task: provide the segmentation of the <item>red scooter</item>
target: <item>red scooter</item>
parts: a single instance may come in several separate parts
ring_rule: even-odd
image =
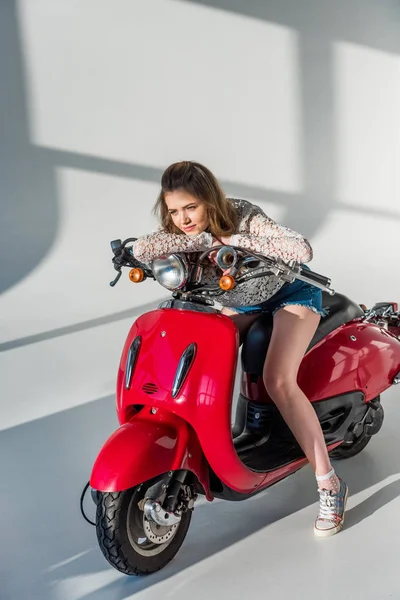
[[[328,315],[323,318],[300,366],[298,382],[317,412],[331,458],[342,459],[357,455],[381,428],[384,415],[379,395],[392,385],[400,382],[400,314],[396,303],[379,303],[370,311],[330,289],[330,280],[296,263],[289,264],[234,247],[224,246],[193,255],[174,254],[155,260],[150,267],[137,262],[128,248],[130,240],[112,242],[114,268],[119,272],[112,286],[120,279],[122,266],[131,267],[129,278],[137,283],[151,277],[172,292],[172,297],[153,310],[139,317],[131,327],[122,354],[118,373],[116,403],[120,426],[103,445],[92,470],[90,485],[96,506],[96,526],[99,545],[106,559],[118,570],[129,575],[147,574],[164,567],[177,553],[188,531],[196,498],[200,493],[208,499],[245,500],[298,470],[308,461],[263,386],[262,369],[272,331],[271,315],[261,315],[251,326],[243,342],[241,390],[237,404],[235,423],[231,427],[231,411],[240,336],[233,321],[215,308],[219,295],[241,285],[256,285],[255,278],[273,274],[287,283],[299,279],[321,288]],[[219,286],[202,282],[203,268],[212,253],[216,268],[221,268]]]

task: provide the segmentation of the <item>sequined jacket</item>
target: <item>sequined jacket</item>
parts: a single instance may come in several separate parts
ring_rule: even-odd
[[[279,257],[286,261],[293,260],[303,263],[309,262],[312,258],[312,250],[308,241],[298,233],[284,226],[277,223],[266,215],[261,208],[245,200],[228,198],[238,212],[238,220],[237,233],[231,236],[231,244],[266,256]],[[154,259],[164,255],[179,252],[191,252],[204,251],[212,246],[212,233],[206,232],[192,236],[184,234],[171,234],[161,228],[156,232],[140,237],[133,245],[133,253],[138,260],[147,264],[151,263]],[[253,305],[268,299],[276,293],[282,286],[284,282],[272,275],[267,277],[259,278],[240,285],[218,297],[218,301],[225,306],[232,307]],[[211,264],[203,270],[202,284],[217,285],[221,273]]]

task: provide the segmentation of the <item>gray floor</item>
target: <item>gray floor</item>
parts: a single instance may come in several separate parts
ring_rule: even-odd
[[[399,0],[267,0],[192,0],[185,2],[141,2],[97,0],[93,2],[6,0],[0,3],[0,68],[3,84],[0,111],[6,115],[0,141],[0,257],[7,257],[0,271],[0,378],[1,406],[0,433],[1,513],[0,600],[115,600],[148,598],[222,600],[253,596],[274,599],[400,599],[399,556],[400,473],[399,466],[400,387],[385,394],[386,420],[382,431],[359,457],[337,466],[351,490],[345,530],[332,540],[315,540],[311,531],[316,512],[316,485],[309,467],[244,504],[198,503],[186,542],[175,560],[158,575],[140,579],[124,577],[107,565],[98,548],[94,529],[80,517],[79,497],[100,446],[117,424],[112,393],[120,351],[135,311],[145,311],[158,294],[145,286],[137,295],[122,283],[109,294],[108,282],[112,275],[108,240],[151,231],[150,208],[158,192],[162,167],[184,157],[204,161],[220,178],[226,193],[258,202],[270,216],[304,234],[313,244],[316,260],[312,267],[331,277],[337,289],[359,302],[371,303],[397,297],[398,249],[398,139],[397,72],[400,49]],[[160,101],[160,90],[167,90],[167,102]],[[88,248],[97,250],[87,264]]]
[[[314,540],[312,526],[316,511],[315,483],[309,467],[245,503],[207,502],[201,500],[195,510],[190,531],[182,549],[172,563],[160,573],[146,578],[131,578],[121,575],[108,566],[97,547],[94,529],[81,519],[78,503],[80,494],[99,446],[116,423],[112,396],[2,431],[0,438],[0,461],[2,477],[1,507],[3,540],[0,568],[2,600],[119,600],[133,598],[216,599],[238,599],[252,594],[277,600],[290,598],[369,599],[400,598],[400,580],[397,570],[397,561],[400,551],[399,531],[400,517],[399,429],[400,425],[399,390],[392,388],[384,397],[386,417],[383,429],[362,454],[336,467],[350,485],[351,495],[349,501],[345,528],[335,539]],[[90,500],[86,510],[94,512]]]

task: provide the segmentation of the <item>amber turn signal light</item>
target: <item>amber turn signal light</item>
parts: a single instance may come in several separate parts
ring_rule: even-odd
[[[224,275],[224,276],[220,278],[219,283],[220,288],[225,291],[227,291],[231,290],[235,287],[236,283],[234,277],[230,275]]]
[[[142,269],[138,268],[132,268],[129,273],[129,280],[135,283],[139,283],[143,281],[145,277],[144,272]]]

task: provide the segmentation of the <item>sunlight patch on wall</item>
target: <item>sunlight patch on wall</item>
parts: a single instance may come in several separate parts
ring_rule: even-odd
[[[355,301],[365,303],[369,306],[378,301],[400,300],[400,290],[396,275],[393,270],[394,265],[393,256],[400,256],[400,239],[398,233],[399,224],[397,220],[380,219],[373,215],[358,214],[336,209],[331,214],[329,219],[313,238],[312,243],[315,258],[310,266],[315,270],[327,276],[332,278],[332,288],[348,296]]]
[[[400,217],[400,172],[399,168],[400,152],[400,57],[375,50],[346,43],[337,43],[335,49],[335,79],[337,135],[337,182],[336,197],[341,202],[362,206],[383,207],[398,211]]]
[[[144,165],[164,167],[171,162],[185,158],[203,161],[222,178],[278,190],[295,191],[302,189],[300,150],[301,135],[297,57],[297,34],[289,28],[201,6],[172,1],[152,0],[140,3],[127,0],[58,3],[51,0],[19,0],[25,55],[32,142],[39,145]]]

